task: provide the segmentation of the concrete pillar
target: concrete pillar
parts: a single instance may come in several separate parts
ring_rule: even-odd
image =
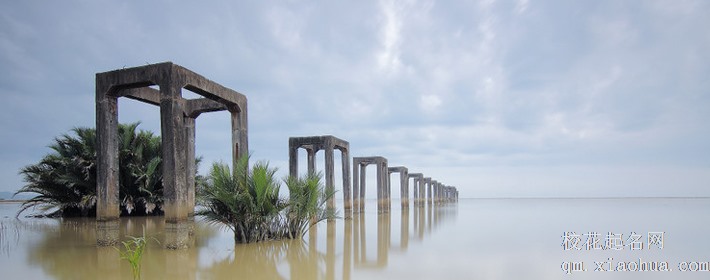
[[[399,173],[400,179],[400,197],[401,205],[402,209],[409,207],[409,202],[408,198],[407,193],[409,179],[408,168],[402,166],[390,167],[388,169],[389,176],[388,174],[388,182],[389,182],[388,186],[391,191],[391,173]]]
[[[419,197],[419,190],[420,178],[415,177],[413,182],[413,186],[414,192],[413,191],[414,196],[414,200],[415,206],[419,206],[420,202]]]
[[[186,161],[187,171],[186,176],[187,198],[188,216],[194,216],[195,202],[195,183],[196,169],[195,140],[195,118],[185,117],[185,130],[187,142],[186,153]]]
[[[161,103],[160,107],[161,121],[162,152],[163,160],[163,184],[164,202],[163,206],[165,213],[165,217],[166,223],[175,223],[186,220],[187,214],[186,169],[185,158],[186,160],[186,152],[184,148],[186,145],[183,110],[183,103],[181,97],[181,88],[170,83],[160,84],[161,96]]]
[[[343,190],[344,210],[344,214],[345,218],[350,218],[353,206],[351,192],[351,180],[349,171],[350,169],[350,161],[349,150],[345,149],[341,149],[341,166]]]
[[[97,222],[102,222],[117,221],[120,215],[119,202],[119,162],[118,155],[119,151],[118,142],[118,127],[117,98],[108,94],[108,88],[97,74],[96,89],[96,102],[97,148]],[[101,245],[114,245],[118,240],[98,240]]]
[[[429,205],[431,205],[433,204],[434,194],[433,195],[434,185],[438,184],[436,180],[432,180],[429,182],[428,189],[428,194],[427,201]]]
[[[353,207],[354,205],[353,211],[354,213],[358,213],[361,211],[360,206],[360,168],[361,168],[359,164],[353,164],[352,168],[353,178],[353,186],[352,184],[353,192]]]
[[[325,147],[325,166],[326,188],[327,191],[332,192],[335,190],[334,183],[334,152],[332,147]],[[327,202],[327,209],[335,209],[335,198],[333,195]]]
[[[360,197],[359,201],[360,205],[360,212],[364,212],[365,208],[366,188],[366,165],[358,164],[357,165],[359,166],[360,170]]]
[[[289,176],[292,177],[297,178],[298,176],[298,147],[290,145],[289,146]]]
[[[386,186],[387,182],[384,179],[383,169],[381,164],[377,164],[376,172],[377,180],[376,180],[378,207],[378,213],[383,213],[387,212],[386,209]]]
[[[426,204],[430,200],[431,196],[430,185],[431,187],[431,178],[429,177],[425,177],[427,178],[424,178],[422,187],[421,192],[422,199],[423,203],[423,205]]]
[[[235,111],[230,111],[231,115],[232,135],[232,153],[233,167],[236,167],[237,163],[242,156],[248,156],[249,152],[248,148],[247,125],[247,121],[246,104],[244,104],[240,111],[234,110]]]

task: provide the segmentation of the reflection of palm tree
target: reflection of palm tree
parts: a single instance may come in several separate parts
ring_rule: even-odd
[[[235,245],[233,254],[200,271],[200,277],[208,279],[230,279],[237,276],[241,279],[285,279],[277,272],[277,266],[286,249],[285,242],[279,241],[244,244]]]
[[[119,280],[122,274],[130,278],[130,269],[127,263],[121,260],[117,250],[111,247],[96,247],[96,223],[95,219],[85,218],[65,219],[57,225],[45,222],[40,226],[35,226],[27,230],[41,234],[36,246],[29,248],[28,263],[42,268],[45,273],[55,279],[92,279],[112,277]],[[144,279],[160,279],[168,269],[175,270],[166,263],[166,255],[174,252],[168,250],[164,250],[159,242],[151,242],[155,236],[164,231],[164,223],[162,217],[132,217],[125,219],[121,219],[120,234],[122,240],[127,236],[140,236],[144,227],[149,241],[143,260],[143,273]],[[193,275],[190,279],[194,279],[197,264],[199,248],[216,235],[216,229],[195,222],[194,249],[185,250],[181,252],[184,256],[180,259],[180,269],[188,269],[186,276]],[[76,268],[79,263],[82,269]],[[40,220],[44,222],[51,220]]]

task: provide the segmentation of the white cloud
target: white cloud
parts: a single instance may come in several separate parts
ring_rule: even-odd
[[[492,1],[475,2],[391,1],[334,5],[307,5],[300,3],[220,3],[170,6],[166,11],[126,3],[110,7],[117,12],[110,18],[95,16],[99,5],[30,6],[17,2],[0,11],[0,52],[2,74],[0,92],[5,100],[2,127],[7,134],[0,146],[12,148],[0,164],[4,167],[25,165],[27,156],[39,158],[52,137],[75,125],[93,125],[93,74],[99,72],[169,59],[243,93],[249,97],[251,148],[273,162],[284,163],[286,137],[309,134],[333,134],[350,141],[355,154],[382,154],[397,163],[431,173],[442,181],[479,182],[476,191],[513,194],[520,184],[555,185],[539,193],[553,193],[554,189],[592,176],[565,176],[571,170],[578,172],[600,168],[631,170],[636,165],[658,174],[674,174],[685,165],[696,169],[687,175],[696,176],[708,167],[710,130],[704,121],[709,118],[710,32],[705,1],[693,1],[626,4],[614,1],[548,3],[522,0]],[[227,160],[229,149],[222,155],[219,148],[230,139],[222,134],[228,122],[219,116],[198,121],[202,150],[213,160]],[[608,185],[645,184],[650,180],[631,180],[622,176],[642,176],[643,168],[624,173],[602,172],[620,177]],[[20,179],[11,167],[2,176],[14,190]],[[125,105],[121,115],[142,119],[142,110]],[[689,178],[681,192],[691,193],[700,186]],[[187,20],[192,14],[208,14],[212,17]],[[26,112],[38,101],[44,109]],[[490,175],[469,170],[493,170]]]

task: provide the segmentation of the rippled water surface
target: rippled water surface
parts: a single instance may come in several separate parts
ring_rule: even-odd
[[[121,219],[121,239],[141,235],[144,228],[151,240],[143,258],[142,279],[668,279],[708,279],[710,255],[710,227],[705,217],[710,211],[709,199],[461,199],[457,204],[401,210],[398,201],[393,201],[391,214],[377,215],[374,202],[369,202],[365,213],[346,220],[341,219],[329,224],[324,222],[302,240],[277,241],[235,246],[230,232],[196,219],[189,250],[164,250],[160,243],[164,224],[160,217]],[[96,247],[95,222],[91,219],[53,219],[13,218],[20,204],[0,203],[0,271],[2,279],[132,279],[128,263],[120,258],[117,250],[111,247]],[[666,263],[669,271],[658,271],[660,263]]]

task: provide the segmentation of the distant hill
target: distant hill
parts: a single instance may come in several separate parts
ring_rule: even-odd
[[[0,192],[0,200],[27,200],[34,197],[36,195],[24,194],[18,194],[17,196],[13,197],[14,192]]]

